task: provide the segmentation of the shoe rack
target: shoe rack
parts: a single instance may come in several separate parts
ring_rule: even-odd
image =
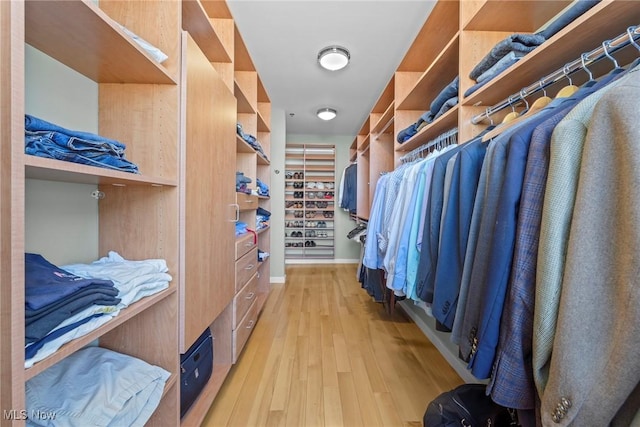
[[[335,231],[334,222],[337,191],[335,165],[335,145],[289,144],[285,149],[285,259],[333,259],[335,252]]]

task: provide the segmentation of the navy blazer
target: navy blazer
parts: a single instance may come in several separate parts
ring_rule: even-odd
[[[463,146],[459,153],[454,165],[450,190],[447,196],[447,208],[442,221],[441,227],[440,246],[435,276],[433,302],[432,310],[434,317],[448,329],[452,329],[457,304],[474,203],[482,167],[488,144],[483,143],[479,137]]]
[[[444,198],[444,184],[447,162],[457,153],[463,148],[462,144],[439,155],[434,161],[434,165],[423,231],[420,257],[416,279],[416,293],[421,300],[430,303],[433,301],[433,294],[436,264],[437,264],[441,220]]]

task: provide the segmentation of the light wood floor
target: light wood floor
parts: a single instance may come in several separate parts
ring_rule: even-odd
[[[387,314],[381,304],[373,302],[355,277],[356,265],[297,266],[287,267],[287,284],[274,286],[257,324],[237,364],[233,367],[202,425],[206,427],[231,426],[292,426],[296,427],[335,426],[422,426],[422,417],[428,402],[443,391],[451,389],[463,382],[418,328],[397,309],[393,315]]]

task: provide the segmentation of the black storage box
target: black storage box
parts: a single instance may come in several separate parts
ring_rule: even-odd
[[[213,368],[213,339],[209,327],[204,332],[188,350],[185,354],[181,354],[180,360],[181,376],[180,401],[180,412],[182,418],[197,398],[211,376]]]

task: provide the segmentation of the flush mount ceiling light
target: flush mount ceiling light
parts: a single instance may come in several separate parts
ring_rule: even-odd
[[[324,68],[328,70],[333,71],[339,70],[345,67],[349,62],[350,58],[350,54],[348,50],[342,47],[338,46],[330,46],[322,49],[318,54],[318,63]]]
[[[337,114],[337,110],[330,108],[322,108],[317,111],[317,116],[321,119],[326,121],[331,120],[335,118]]]

